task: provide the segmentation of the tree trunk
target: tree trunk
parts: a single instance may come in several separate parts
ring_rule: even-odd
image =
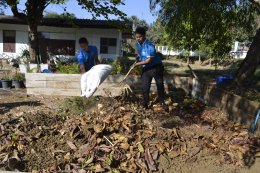
[[[39,57],[39,53],[38,38],[38,34],[37,25],[32,25],[34,24],[30,25],[29,26],[29,49],[31,61],[33,63],[37,63],[37,64],[41,63]]]
[[[240,65],[240,66],[236,73],[235,78],[235,82],[240,86],[246,87],[247,86],[251,84],[252,80],[253,77],[258,65],[260,64],[260,29],[259,29],[256,34],[248,52],[246,57]]]

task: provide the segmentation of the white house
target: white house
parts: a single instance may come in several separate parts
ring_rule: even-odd
[[[187,56],[184,54],[187,54],[187,51],[183,50],[173,50],[175,49],[168,47],[170,46],[156,46],[156,50],[164,55],[169,56],[178,56],[182,55],[183,56]],[[195,51],[190,51],[189,54],[190,57],[197,57],[199,56],[197,52]]]
[[[235,42],[232,46],[232,51],[231,49],[230,54],[233,58],[238,59],[244,59],[246,57],[247,53],[248,52],[251,45],[251,42],[247,41],[245,42],[241,42],[235,41]]]
[[[44,64],[47,60],[47,49],[53,55],[61,55],[69,57],[75,57],[76,54],[79,47],[78,41],[80,37],[86,37],[88,40],[90,45],[94,45],[97,46],[99,53],[102,58],[108,58],[113,59],[119,56],[122,56],[122,50],[121,46],[122,42],[122,39],[128,35],[131,35],[132,29],[132,24],[124,22],[116,21],[97,20],[79,19],[59,19],[47,18],[43,20],[38,28],[39,36],[39,43],[42,61]],[[21,54],[24,49],[28,49],[28,27],[26,24],[26,22],[20,19],[8,16],[0,16],[0,58],[4,58],[11,57],[15,58],[21,55]],[[121,30],[122,25],[126,28],[123,33]]]

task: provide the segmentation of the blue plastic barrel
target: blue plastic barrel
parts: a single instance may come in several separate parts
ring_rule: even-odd
[[[216,84],[219,85],[224,84],[234,79],[234,76],[229,74],[224,74],[226,75],[218,75],[216,79]]]
[[[52,71],[47,69],[45,69],[41,72],[44,73],[52,73]]]

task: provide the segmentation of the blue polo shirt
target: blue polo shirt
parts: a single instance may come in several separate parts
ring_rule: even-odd
[[[161,57],[156,54],[156,50],[154,45],[150,40],[146,39],[143,44],[140,44],[138,41],[136,44],[137,49],[139,58],[141,58],[138,60],[143,61],[144,61],[151,56],[152,60],[149,64],[142,65],[143,68],[148,68],[162,63]]]
[[[78,62],[79,65],[83,65],[85,66],[85,70],[87,71],[91,69],[95,64],[95,59],[98,55],[98,51],[96,46],[90,45],[88,47],[88,51],[86,51],[82,49],[81,48],[78,52],[77,58]]]

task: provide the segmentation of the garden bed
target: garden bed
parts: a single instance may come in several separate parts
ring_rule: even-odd
[[[259,104],[255,103],[237,95],[227,92],[224,90],[215,86],[215,84],[210,81],[199,81],[190,77],[179,77],[169,75],[165,77],[165,87],[167,92],[172,91],[174,92],[174,88],[178,88],[182,90],[187,94],[191,94],[196,97],[200,99],[209,105],[219,108],[228,114],[230,120],[232,120],[242,125],[246,128],[250,129],[255,119],[256,111],[260,108]],[[80,96],[80,74],[54,74],[32,73],[26,73],[26,79],[27,93],[32,95],[75,96]],[[118,83],[122,81],[124,76],[120,75],[110,75],[96,91],[95,95],[106,96],[104,97],[113,96],[118,96],[122,94],[122,88],[118,87]],[[129,85],[133,88],[134,92],[140,93],[141,89],[141,85],[139,76],[129,76],[126,81]],[[155,82],[153,79],[151,90],[156,93],[156,87]]]

